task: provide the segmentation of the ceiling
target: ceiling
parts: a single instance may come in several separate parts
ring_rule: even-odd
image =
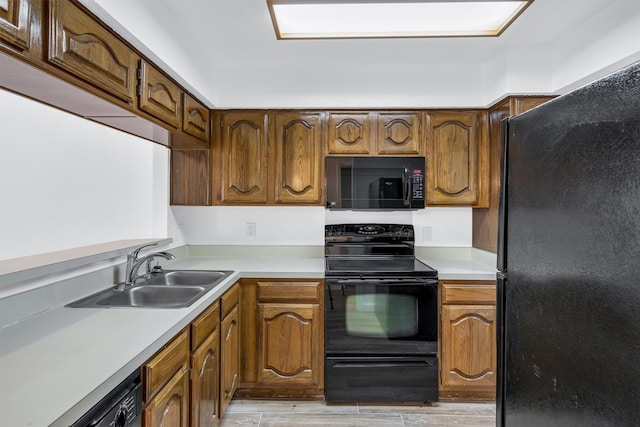
[[[559,40],[569,40],[577,33],[612,32],[617,20],[632,16],[637,22],[640,15],[640,2],[636,0],[537,0],[498,38],[365,39],[327,40],[276,40],[265,0],[82,0],[91,9],[98,5],[174,71],[198,94],[215,107],[306,107],[323,106],[354,107],[372,105],[399,106],[443,104],[446,99],[432,80],[442,79],[451,95],[458,89],[470,94],[466,104],[485,104],[509,89],[507,84],[494,88],[492,70],[516,56],[525,64],[527,55],[540,58],[535,62],[552,61],[551,51]],[[532,85],[531,90],[558,90],[550,82],[554,77],[544,74],[548,65],[540,68],[540,80],[546,83]],[[615,17],[601,17],[604,11],[616,8]],[[555,49],[555,56],[562,59],[562,50]],[[461,94],[454,94],[455,102],[459,105]],[[506,82],[514,76],[500,76]],[[590,22],[594,29],[585,28]]]

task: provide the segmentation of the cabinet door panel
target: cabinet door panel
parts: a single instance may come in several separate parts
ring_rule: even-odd
[[[140,109],[176,128],[180,125],[182,108],[181,103],[182,93],[180,88],[162,73],[144,60],[140,60],[140,82],[139,105]]]
[[[442,318],[441,345],[442,349],[441,371],[441,381],[442,389],[460,388],[468,390],[495,390],[496,372],[496,310],[494,306],[478,305],[443,305],[441,310]]]
[[[221,325],[221,359],[220,406],[220,417],[222,417],[234,394],[237,388],[239,380],[239,330],[238,326],[239,316],[238,307],[236,306],[229,315],[224,318]]]
[[[274,163],[275,171],[275,203],[282,203],[319,204],[321,200],[322,169],[321,164],[321,126],[320,114],[286,113],[280,113],[275,115],[275,159]]]
[[[266,113],[225,113],[222,119],[223,132],[222,139],[222,157],[223,161],[222,182],[222,190],[221,197],[223,202],[239,203],[266,203],[268,191],[268,158],[269,154],[266,130]]]
[[[184,132],[196,137],[205,142],[209,142],[210,113],[208,109],[192,97],[185,93],[183,100],[183,112],[182,116],[183,120],[182,127]]]
[[[143,427],[161,427],[165,426],[180,427],[188,427],[189,419],[189,410],[188,387],[189,381],[187,368],[184,365],[181,369],[152,401],[148,403],[143,412]]]
[[[363,113],[361,114],[329,114],[328,121],[328,154],[369,154],[371,141],[371,122],[369,114]]]
[[[23,50],[29,48],[30,28],[30,5],[28,0],[5,0],[0,3],[0,40],[8,43]]]
[[[134,51],[126,45],[107,29],[99,24],[77,7],[71,1],[57,0],[52,0],[50,4],[50,28],[51,36],[49,42],[49,60],[69,72],[104,90],[108,93],[128,103],[132,103],[135,96],[135,71],[138,58]]]
[[[390,154],[417,155],[422,153],[420,138],[420,113],[386,113],[378,115],[377,122],[377,154]]]
[[[436,112],[428,114],[427,164],[427,204],[460,204],[473,205],[479,200],[479,177],[478,173],[479,157],[479,149],[478,118],[476,112]]]
[[[291,304],[260,304],[261,332],[261,350],[259,364],[259,379],[260,383],[277,384],[306,384],[312,386],[319,387],[321,383],[320,375],[321,371],[322,356],[319,351],[317,344],[321,339],[319,331],[320,318],[317,305]]]
[[[192,410],[191,423],[191,427],[213,427],[218,425],[219,417],[219,362],[219,334],[217,328],[202,344],[192,355],[191,410]],[[219,310],[215,312],[219,315]]]

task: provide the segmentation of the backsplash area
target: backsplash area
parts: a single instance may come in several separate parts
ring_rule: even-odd
[[[322,207],[281,207],[277,206],[259,207],[191,207],[171,206],[169,218],[169,232],[175,244],[204,245],[324,245],[324,225],[342,223],[392,223],[413,224],[415,228],[417,246],[457,247],[472,247],[472,208],[429,208],[413,211],[354,211],[328,210]]]

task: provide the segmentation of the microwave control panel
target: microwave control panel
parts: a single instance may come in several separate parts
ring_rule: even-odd
[[[424,175],[422,170],[413,170],[412,179],[411,177],[412,183],[412,199],[424,199]]]

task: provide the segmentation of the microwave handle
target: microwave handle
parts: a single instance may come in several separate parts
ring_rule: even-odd
[[[403,203],[406,207],[410,205],[411,190],[411,178],[409,174],[409,170],[405,167],[403,170]]]

